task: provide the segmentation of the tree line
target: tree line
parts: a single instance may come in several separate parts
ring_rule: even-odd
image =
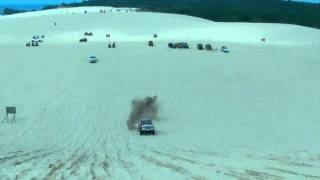
[[[19,10],[11,8],[6,8],[3,10],[3,14],[6,15],[14,14],[26,12],[26,10]]]
[[[67,7],[92,6],[102,6],[125,7],[133,7],[138,8],[142,11],[161,12],[166,13],[183,14],[202,18],[219,22],[250,22],[273,23],[281,23],[294,24],[312,27],[320,29],[320,3],[309,3],[297,2],[289,0],[283,1],[285,0],[91,0],[78,3],[68,3],[70,4],[62,3],[61,5],[44,7],[43,9],[49,9],[56,8],[60,6]]]

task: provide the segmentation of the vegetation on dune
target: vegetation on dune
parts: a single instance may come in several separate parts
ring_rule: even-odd
[[[103,6],[126,7],[137,7],[144,11],[160,12],[182,14],[194,16],[216,21],[227,22],[256,22],[279,23],[284,23],[301,25],[320,28],[320,3],[318,4],[278,0],[90,0],[79,3],[63,4],[63,6]]]
[[[14,14],[26,12],[25,10],[19,10],[11,8],[6,8],[3,10],[3,14],[6,15]]]
[[[66,4],[66,3],[59,5],[65,7],[94,6],[102,6],[125,7],[134,7],[139,8],[143,11],[159,12],[181,14],[189,15],[203,18],[214,21],[225,22],[255,22],[278,23],[294,24],[318,28],[320,28],[320,4],[310,3],[294,2],[290,0],[286,1],[280,0],[91,0],[83,2]],[[56,6],[48,6],[43,9],[57,8],[60,6]]]

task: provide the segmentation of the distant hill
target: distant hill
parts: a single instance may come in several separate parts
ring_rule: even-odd
[[[227,22],[254,22],[277,23],[281,23],[294,24],[312,27],[320,29],[320,3],[309,3],[297,2],[289,0],[288,1],[278,0],[91,0],[78,3],[74,3],[57,5],[46,6],[42,9],[49,9],[56,8],[60,6],[67,7],[90,6],[102,6],[125,7],[134,7],[139,8],[143,11],[147,11],[169,13],[183,14],[193,16],[199,17],[214,21]]]
[[[228,22],[255,22],[278,23],[284,23],[302,25],[316,28],[320,28],[320,3],[309,3],[297,2],[289,0],[288,1],[278,0],[90,0],[79,3],[61,4],[66,7],[74,6],[72,7],[83,6],[103,6],[126,7],[135,7],[140,8],[144,11],[148,11],[170,13],[184,14],[203,18],[215,21]],[[57,7],[58,6],[52,6],[50,7],[46,7],[45,9]]]
[[[37,5],[0,5],[0,15],[6,15],[18,13],[29,11],[35,10],[39,10],[43,8],[48,5],[35,4]]]
[[[8,15],[20,13],[26,12],[26,10],[20,10],[9,8],[4,8],[3,13],[3,15]]]

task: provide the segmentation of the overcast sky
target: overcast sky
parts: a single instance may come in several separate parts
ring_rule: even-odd
[[[11,4],[59,4],[63,2],[73,2],[77,1],[78,2],[83,0],[0,0],[0,4],[4,5]],[[314,2],[320,2],[320,0],[299,0],[297,1]]]

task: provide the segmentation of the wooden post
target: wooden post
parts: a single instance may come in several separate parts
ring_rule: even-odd
[[[8,118],[7,114],[6,114],[3,119],[2,122],[3,124]]]

